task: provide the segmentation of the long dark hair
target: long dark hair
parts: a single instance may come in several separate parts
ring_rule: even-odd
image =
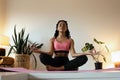
[[[54,35],[54,36],[56,39],[59,34],[58,29],[57,31],[58,25],[60,22],[64,22],[66,24],[67,28],[66,33],[65,31],[65,36],[68,38],[72,37],[70,36],[70,32],[68,28],[68,24],[67,21],[63,20],[59,20],[56,25],[56,29]]]

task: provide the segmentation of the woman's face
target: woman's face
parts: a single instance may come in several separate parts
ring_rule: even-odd
[[[67,30],[67,26],[66,23],[61,21],[62,22],[59,22],[57,29],[59,32],[65,32]]]

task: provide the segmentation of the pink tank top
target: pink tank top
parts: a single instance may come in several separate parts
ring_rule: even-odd
[[[55,39],[54,42],[54,47],[55,51],[61,51],[59,50],[65,51],[69,51],[71,43],[70,39],[69,39],[64,42],[60,42]]]

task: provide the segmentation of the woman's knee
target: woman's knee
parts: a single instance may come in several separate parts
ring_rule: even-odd
[[[78,57],[79,58],[81,62],[86,63],[88,61],[88,57],[86,55],[83,55]]]
[[[39,58],[42,63],[44,63],[45,59],[43,54],[41,54],[40,53]]]
[[[51,62],[52,58],[51,56],[43,53],[42,52],[39,56],[40,60],[43,64],[47,65]]]

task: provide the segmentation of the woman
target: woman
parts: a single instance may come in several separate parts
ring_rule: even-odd
[[[70,70],[75,70],[80,66],[81,66],[86,63],[88,59],[86,55],[93,55],[93,53],[76,53],[75,49],[74,48],[74,40],[70,37],[70,33],[68,27],[67,21],[63,20],[60,20],[56,25],[56,30],[53,38],[50,39],[50,48],[49,52],[39,51],[41,50],[35,50],[35,52],[40,53],[40,59],[42,63],[46,66],[47,70],[52,71]],[[69,60],[68,58],[68,54],[71,53],[72,57],[74,57],[74,59],[73,60]],[[54,54],[54,58],[53,56]]]

